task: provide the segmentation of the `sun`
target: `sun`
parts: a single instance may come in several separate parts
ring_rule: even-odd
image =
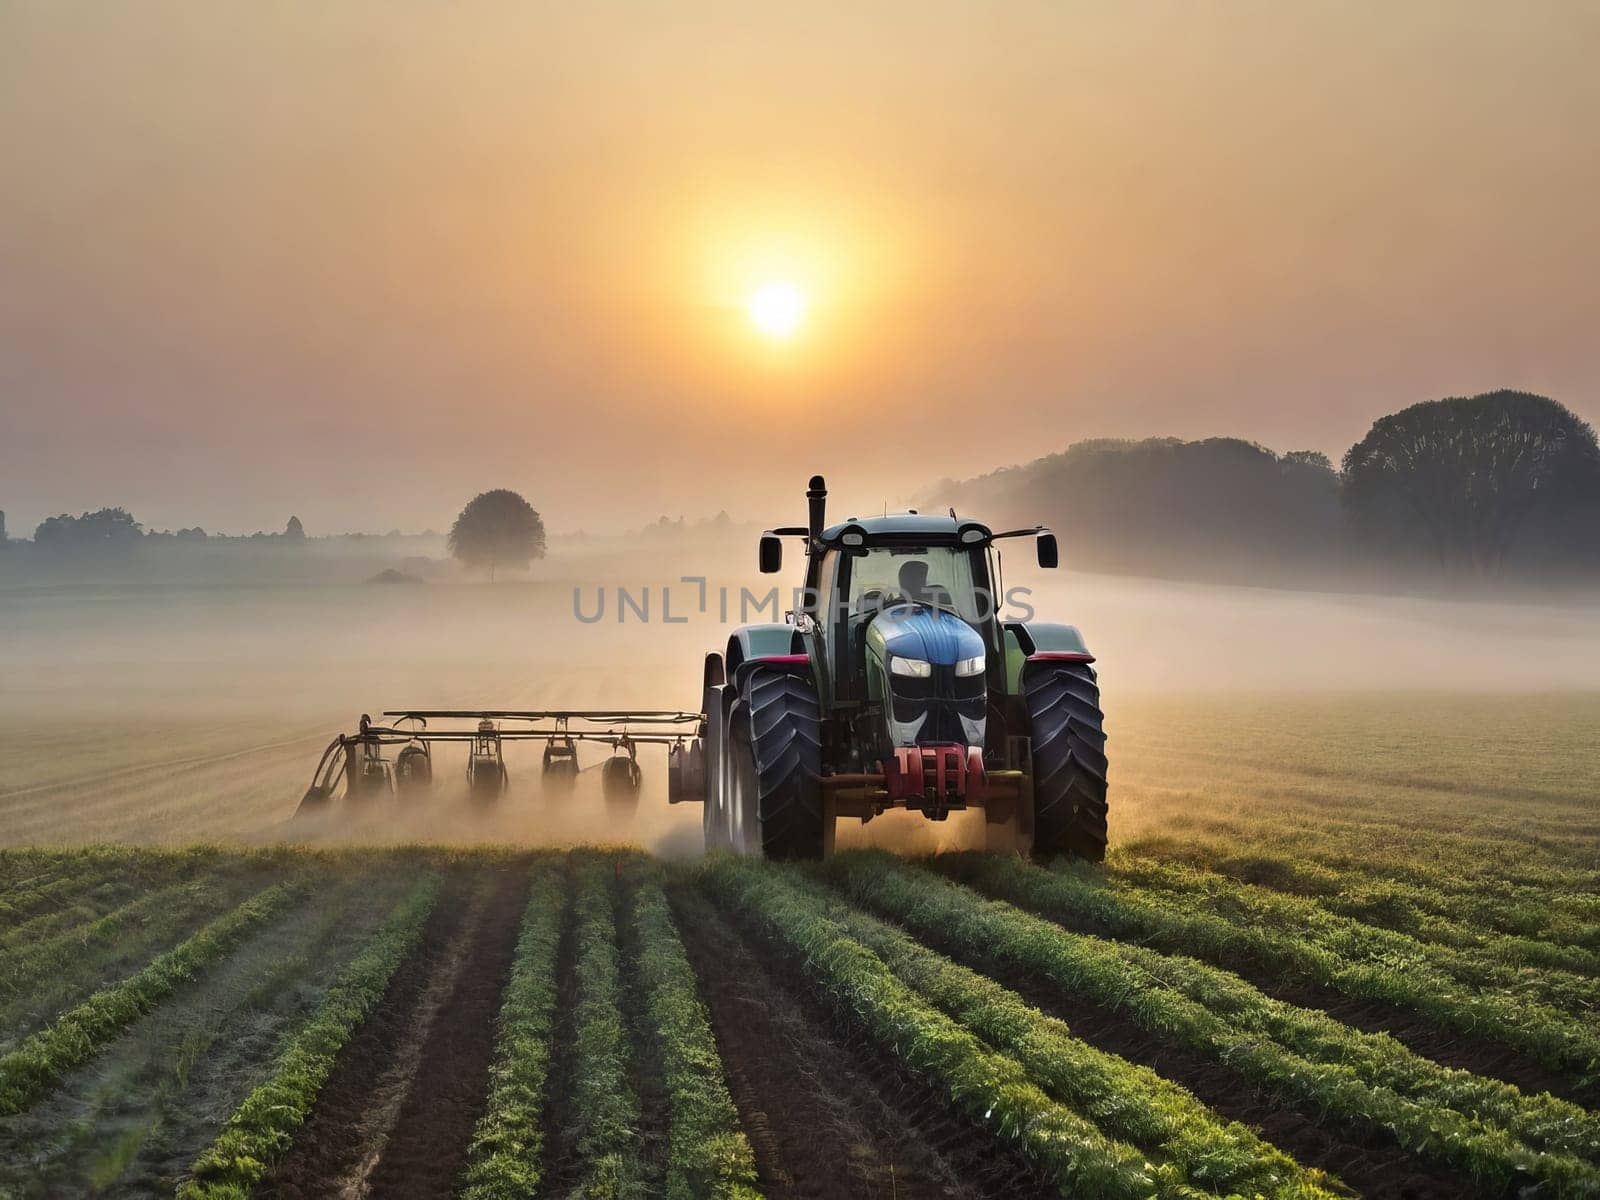
[[[798,330],[805,318],[807,307],[806,297],[794,284],[782,281],[771,281],[762,285],[751,294],[746,306],[747,315],[756,328],[771,339],[780,340],[788,339]]]

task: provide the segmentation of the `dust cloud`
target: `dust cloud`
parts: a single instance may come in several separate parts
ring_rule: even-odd
[[[508,745],[510,792],[488,811],[467,799],[461,750],[437,748],[434,791],[425,803],[388,802],[322,822],[289,822],[324,744],[364,713],[399,707],[587,708],[598,707],[698,708],[702,654],[722,645],[739,616],[740,587],[759,595],[771,584],[743,571],[744,545],[737,571],[726,556],[688,561],[618,552],[546,561],[528,580],[493,585],[449,582],[402,588],[343,584],[275,586],[70,586],[0,591],[0,843],[235,840],[507,842],[557,845],[626,840],[672,855],[699,851],[700,809],[666,804],[664,751],[643,747],[644,784],[635,812],[608,810],[598,778],[605,747],[580,747],[583,772],[570,790],[541,789],[537,745]],[[1373,692],[1415,696],[1592,690],[1600,672],[1600,605],[1509,605],[1241,588],[1079,574],[1014,571],[1039,619],[1078,623],[1097,655],[1113,747],[1120,705],[1148,697],[1183,698],[1201,712],[1219,696]],[[893,813],[864,827],[842,824],[839,841],[931,849],[979,837],[976,814],[939,826]],[[649,591],[649,619],[616,605],[620,587],[637,603]]]

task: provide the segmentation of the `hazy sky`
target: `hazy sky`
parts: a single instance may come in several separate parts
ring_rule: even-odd
[[[1378,415],[1418,399],[1509,386],[1541,391],[1600,421],[1600,5],[1593,3],[951,3],[753,4],[311,3],[0,0],[0,506],[22,534],[46,513],[123,503],[149,524],[249,531],[300,514],[309,530],[444,527],[471,493],[496,485],[522,489],[556,528],[628,526],[663,512],[800,518],[804,476],[824,468],[850,506],[897,500],[929,480],[1031,458],[1088,435],[1231,434],[1339,455]],[[798,286],[811,307],[793,340],[768,342],[743,312],[750,291],[775,278]]]

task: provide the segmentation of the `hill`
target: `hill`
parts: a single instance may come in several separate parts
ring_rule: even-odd
[[[1327,457],[1315,452],[1276,453],[1255,443],[1232,438],[1185,441],[1173,437],[1138,440],[1081,441],[1060,453],[964,481],[942,480],[916,497],[919,507],[955,509],[977,515],[998,528],[1046,523],[1058,533],[1066,563],[1089,569],[1160,576],[1289,584],[1333,581],[1348,566],[1339,479]]]

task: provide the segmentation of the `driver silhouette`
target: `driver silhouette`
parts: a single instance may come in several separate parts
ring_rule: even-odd
[[[919,603],[936,607],[952,608],[953,604],[950,593],[943,585],[928,583],[929,566],[926,561],[912,559],[903,564],[899,570],[898,581],[902,603]]]
[[[898,577],[899,590],[906,603],[928,602],[931,597],[932,592],[928,585],[928,564],[924,561],[912,559],[899,568]]]

